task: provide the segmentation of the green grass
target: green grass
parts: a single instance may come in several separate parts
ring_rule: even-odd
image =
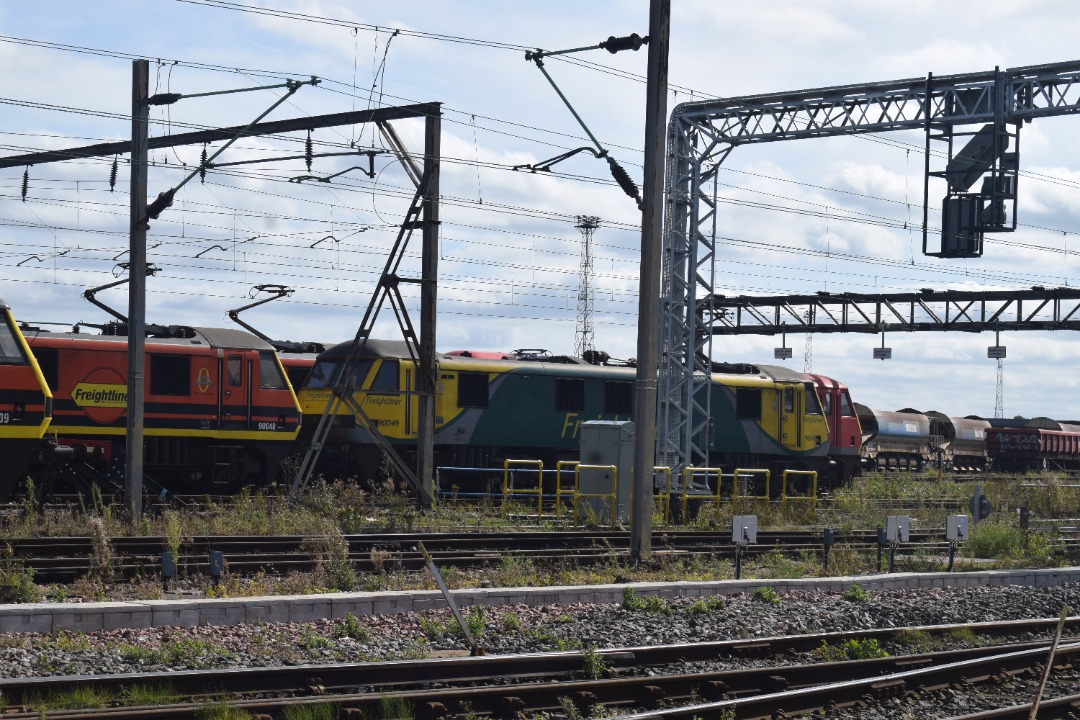
[[[40,713],[52,711],[98,709],[111,706],[118,700],[117,694],[110,690],[87,686],[71,688],[62,692],[50,693],[45,695],[33,694],[23,700],[23,704],[35,711]]]
[[[283,709],[282,716],[284,720],[336,720],[339,715],[339,706],[333,703],[319,703],[311,705],[290,705]]]
[[[178,581],[193,581],[208,597],[240,597],[357,589],[372,591],[434,589],[434,581],[425,574],[403,573],[400,555],[390,551],[373,551],[370,558],[376,572],[358,573],[349,560],[344,534],[410,528],[429,532],[502,530],[529,531],[518,519],[503,519],[499,503],[442,502],[421,514],[391,486],[363,487],[347,482],[315,482],[300,502],[290,505],[278,490],[242,493],[225,501],[207,500],[198,507],[171,509],[132,528],[117,509],[105,504],[99,495],[88,496],[80,507],[60,511],[26,502],[0,525],[0,537],[84,536],[94,527],[95,576],[66,585],[38,587],[31,571],[0,548],[0,589],[6,602],[30,602],[45,596],[55,601],[140,600],[161,598],[160,581],[148,576],[124,584],[109,580],[112,563],[110,539],[135,534],[155,535],[181,559],[192,554],[189,539],[196,536],[282,534],[309,538],[306,548],[319,567],[315,573],[228,575],[216,586],[186,577],[182,561]],[[942,527],[945,501],[966,505],[975,483],[934,482],[928,473],[870,473],[837,492],[814,512],[800,504],[783,516],[778,503],[706,504],[691,526],[721,533],[735,512],[754,512],[762,528],[790,529],[806,523],[846,530],[879,527],[888,514],[907,513],[913,529]],[[1061,566],[1067,559],[1053,533],[1019,533],[1015,508],[1029,507],[1033,515],[1051,526],[1055,517],[1072,517],[1080,503],[1080,489],[1065,487],[1063,480],[1045,472],[1024,480],[1036,487],[1021,488],[1018,482],[983,481],[981,486],[996,508],[991,518],[972,526],[971,538],[961,545],[957,569]],[[734,577],[733,562],[708,555],[669,557],[658,555],[649,562],[631,566],[625,557],[613,551],[601,564],[581,568],[564,561],[539,563],[525,556],[504,555],[487,568],[473,570],[446,569],[445,578],[451,590],[477,586],[484,581],[496,586],[541,586],[610,583],[620,576],[632,582],[725,580]],[[820,552],[804,551],[796,556],[774,551],[746,561],[745,576],[767,579],[812,577],[824,574]],[[876,554],[836,544],[829,555],[829,576],[874,573]],[[903,570],[941,569],[940,556],[917,552],[899,559]],[[164,648],[161,652],[201,662],[213,662],[213,652],[196,648]],[[642,597],[624,606],[643,612],[667,612],[661,599]],[[552,517],[534,526],[539,530],[566,527],[567,520]],[[334,637],[363,636],[356,624],[335,630]],[[150,663],[156,658],[128,648],[123,654]]]

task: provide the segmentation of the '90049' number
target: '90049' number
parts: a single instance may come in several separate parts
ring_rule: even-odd
[[[5,424],[10,424],[12,417],[10,412],[0,412],[0,425]]]

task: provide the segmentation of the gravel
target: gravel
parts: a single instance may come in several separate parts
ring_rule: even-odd
[[[629,610],[620,605],[587,604],[532,606],[517,605],[464,608],[465,615],[485,624],[480,638],[490,654],[514,653],[707,641],[904,626],[1030,618],[1057,618],[1063,605],[1080,608],[1080,583],[1050,588],[999,587],[875,592],[865,601],[846,600],[841,593],[819,592],[784,593],[776,603],[755,600],[752,595],[727,596],[712,609],[693,599],[677,599],[650,609]],[[448,610],[297,623],[181,628],[127,629],[94,633],[18,634],[0,635],[0,677],[100,674],[207,668],[229,668],[418,658],[468,649],[462,636],[450,630],[454,621]]]

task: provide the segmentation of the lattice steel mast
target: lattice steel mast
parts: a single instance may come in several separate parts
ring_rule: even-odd
[[[594,349],[593,313],[594,303],[591,287],[591,278],[593,265],[592,246],[593,232],[599,228],[599,217],[593,216],[579,215],[575,227],[581,231],[582,240],[577,301],[577,321],[575,339],[575,354],[582,358],[586,352]]]
[[[711,370],[711,341],[716,312],[712,306],[716,231],[716,188],[718,168],[736,146],[772,141],[913,129],[926,132],[927,177],[947,181],[943,227],[948,229],[937,252],[929,252],[924,233],[924,252],[942,257],[973,257],[982,253],[982,233],[1015,230],[1016,214],[1019,126],[1035,118],[1080,112],[1080,61],[968,74],[920,78],[686,103],[674,108],[669,125],[665,215],[658,406],[657,463],[676,469],[703,459],[709,413],[706,404],[709,393],[700,392]],[[931,140],[947,143],[946,164],[936,171],[929,168]],[[971,188],[982,177],[981,190]],[[953,141],[970,137],[968,144]]]

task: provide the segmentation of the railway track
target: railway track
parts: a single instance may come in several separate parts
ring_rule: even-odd
[[[630,533],[621,531],[368,534],[346,536],[349,560],[359,572],[377,572],[388,567],[407,572],[424,570],[425,562],[417,546],[422,541],[440,567],[475,568],[497,563],[506,557],[523,556],[537,563],[597,564],[625,556],[630,550]],[[176,567],[189,574],[210,574],[209,552],[221,552],[229,572],[241,574],[311,571],[319,561],[317,543],[305,536],[205,536],[190,538],[181,545]],[[89,537],[49,537],[4,540],[11,559],[33,569],[37,579],[47,582],[66,582],[88,574],[94,566],[93,543]],[[162,553],[168,546],[164,537],[118,537],[110,540],[111,564],[117,578],[153,575],[160,571]],[[653,550],[658,557],[704,556],[734,559],[736,546],[719,531],[675,531],[654,533]],[[822,531],[764,531],[758,533],[758,543],[745,549],[751,555],[774,551],[822,553]],[[945,553],[948,548],[943,529],[912,531],[911,542],[898,549],[901,554],[914,552]],[[877,530],[836,533],[835,543],[865,550],[877,548]]]
[[[651,717],[689,718],[732,707],[737,718],[775,717],[778,710],[788,712],[840,707],[961,682],[971,682],[1025,672],[1045,656],[1049,640],[1031,640],[1032,635],[1048,636],[1057,625],[1057,619],[922,627],[674,645],[541,654],[446,658],[432,660],[134,674],[0,679],[0,691],[8,703],[4,718],[39,717],[41,698],[59,698],[75,689],[104,698],[136,686],[167,688],[175,702],[151,707],[110,707],[99,710],[49,710],[49,718],[193,718],[208,704],[226,699],[231,706],[252,713],[279,716],[285,706],[333,704],[341,717],[379,717],[389,701],[411,709],[418,720],[437,720],[466,712],[505,718],[518,713],[562,712],[569,702],[584,714],[600,706],[625,712],[649,708]],[[916,632],[925,637],[948,638],[961,627],[997,644],[920,654],[842,662],[806,662],[812,649],[851,642],[886,641]],[[1080,642],[1060,646],[1059,657],[1066,662],[1080,656]],[[1080,617],[1069,621],[1070,632],[1080,631]],[[1002,645],[1005,637],[1025,639]]]

